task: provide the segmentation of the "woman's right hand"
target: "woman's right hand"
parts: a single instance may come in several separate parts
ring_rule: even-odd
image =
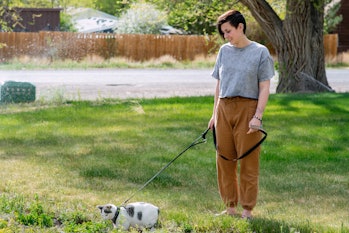
[[[208,124],[208,128],[212,130],[214,126],[215,121],[215,117],[213,116],[212,116]]]

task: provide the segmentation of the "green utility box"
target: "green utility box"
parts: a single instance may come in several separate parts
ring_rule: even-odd
[[[36,88],[33,84],[26,82],[6,81],[0,87],[0,103],[14,103],[31,102],[35,101],[36,93]]]

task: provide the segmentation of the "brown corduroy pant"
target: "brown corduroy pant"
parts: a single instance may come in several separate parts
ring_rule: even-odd
[[[247,156],[240,160],[240,174],[238,177],[238,162],[233,160],[238,158],[256,144],[261,138],[260,132],[256,132],[251,134],[247,134],[249,127],[249,122],[255,113],[257,105],[257,100],[239,97],[223,98],[218,100],[216,111],[216,120],[215,124],[217,149],[217,153],[216,160],[219,191],[222,199],[227,207],[236,207],[239,202],[244,209],[251,210],[255,207],[257,201],[258,189],[259,165],[260,146]]]

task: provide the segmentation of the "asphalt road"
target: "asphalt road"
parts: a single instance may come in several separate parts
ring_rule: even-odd
[[[29,82],[36,86],[36,99],[50,99],[59,97],[71,100],[95,100],[105,98],[146,98],[180,96],[194,96],[213,95],[216,81],[210,75],[211,69],[189,69],[191,70],[165,69],[90,69],[86,70],[0,70],[0,82],[8,81]],[[349,69],[327,69],[327,75],[330,86],[337,92],[349,92]],[[275,93],[277,83],[277,79],[272,79],[271,93]]]

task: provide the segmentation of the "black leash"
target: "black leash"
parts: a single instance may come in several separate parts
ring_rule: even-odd
[[[151,178],[141,187],[136,191],[126,200],[125,200],[121,206],[125,205],[128,201],[134,197],[136,193],[140,192],[142,190],[158,176],[167,168],[177,159],[184,153],[192,147],[193,147],[199,144],[207,142],[206,135],[210,129],[208,128],[196,139],[186,148],[175,157],[159,171]]]
[[[189,149],[199,144],[204,143],[207,141],[206,136],[210,128],[208,128],[196,139],[187,147],[176,156],[167,164],[160,170],[142,186],[137,190],[127,199],[123,202],[121,206],[123,206],[131,200],[136,194],[142,190],[158,176],[166,169],[176,160]],[[224,159],[230,161],[236,161],[241,159],[247,156],[248,155],[260,145],[261,145],[266,138],[267,136],[267,132],[261,128],[257,129],[264,134],[263,138],[257,143],[242,155],[238,158],[233,160],[230,160],[225,157],[221,155],[220,156]],[[216,148],[216,140],[215,129],[214,127],[212,128],[213,134],[214,145]]]
[[[261,140],[248,150],[239,157],[236,159],[230,160],[222,155],[220,153],[219,156],[223,159],[228,161],[232,161],[234,162],[238,160],[242,159],[247,156],[259,146],[260,146],[267,137],[267,133],[263,128],[259,127],[258,129],[261,133],[265,134],[264,135]],[[215,129],[213,126],[213,135],[214,145],[217,151],[216,141],[216,138]]]

